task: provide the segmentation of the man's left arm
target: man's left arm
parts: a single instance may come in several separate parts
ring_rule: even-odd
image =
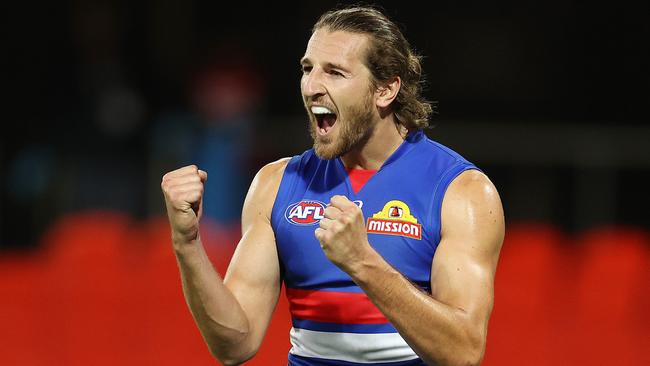
[[[495,187],[483,173],[471,169],[459,175],[449,186],[443,200],[441,216],[441,239],[433,260],[431,278],[431,296],[416,287],[384,260],[368,243],[363,214],[357,206],[342,196],[333,197],[320,226],[315,233],[325,253],[331,261],[349,274],[394,326],[411,347],[426,363],[438,365],[479,365],[484,354],[487,335],[487,327],[493,304],[494,277],[504,233],[504,220],[501,202]]]

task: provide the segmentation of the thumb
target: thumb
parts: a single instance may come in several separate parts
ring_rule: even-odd
[[[203,182],[207,181],[208,176],[207,172],[202,170],[198,170],[198,173],[202,183],[205,183]]]
[[[334,195],[330,200],[330,205],[331,205],[343,211],[348,210],[353,207],[355,207],[353,208],[359,207],[351,201],[345,196],[341,195]]]

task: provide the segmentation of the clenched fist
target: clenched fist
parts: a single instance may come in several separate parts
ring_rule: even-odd
[[[207,179],[207,172],[198,169],[196,165],[191,165],[173,171],[168,173],[163,176],[161,186],[165,200],[167,212],[172,231],[172,237],[173,241],[176,245],[190,242],[197,239],[199,231],[199,223],[202,213],[202,198],[204,190],[204,183]]]
[[[328,259],[343,270],[349,273],[353,270],[353,266],[360,263],[372,249],[368,241],[364,218],[361,208],[344,196],[336,195],[331,198],[330,203],[324,211],[324,218],[320,220],[320,225],[315,231],[315,235]]]

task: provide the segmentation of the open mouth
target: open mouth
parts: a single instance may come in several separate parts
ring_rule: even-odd
[[[328,134],[331,130],[336,122],[337,118],[337,114],[328,108],[320,106],[312,106],[311,111],[314,115],[316,119],[318,127],[317,129],[319,134],[324,136]]]

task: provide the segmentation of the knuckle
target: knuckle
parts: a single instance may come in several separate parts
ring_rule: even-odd
[[[163,186],[163,193],[164,191],[166,195],[171,197],[174,191],[173,188],[168,185],[164,185],[166,186]]]
[[[182,195],[182,201],[189,203],[195,202],[196,200],[196,194],[193,192],[187,192]]]
[[[343,218],[340,218],[335,221],[335,225],[334,225],[337,230],[340,230],[344,228],[345,226],[345,222]]]

